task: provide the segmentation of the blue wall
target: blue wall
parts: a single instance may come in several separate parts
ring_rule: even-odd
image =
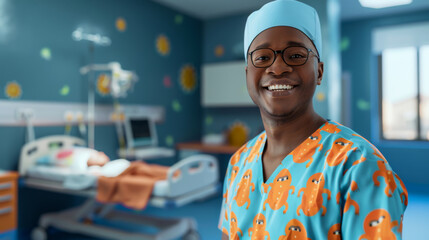
[[[109,47],[96,46],[93,55],[94,62],[99,64],[117,61],[127,70],[134,70],[139,78],[133,91],[129,93],[127,98],[120,99],[121,104],[157,105],[165,108],[165,121],[157,126],[160,145],[173,147],[176,142],[199,140],[202,132],[199,84],[199,72],[202,55],[202,22],[198,20],[147,0],[128,0],[124,1],[110,0],[41,0],[37,1],[25,0],[8,0],[0,2],[0,59],[0,100],[24,101],[77,102],[86,103],[88,90],[87,77],[79,74],[80,67],[91,63],[90,44],[86,41],[75,42],[72,38],[72,32],[78,27],[82,27],[92,32],[107,35],[113,41]],[[20,194],[19,228],[29,229],[37,223],[37,218],[41,213],[62,209],[81,202],[81,199],[20,187]],[[24,145],[25,127],[16,127],[0,126],[0,169],[17,170],[20,148]],[[117,158],[116,153],[118,145],[115,129],[111,126],[95,126],[95,148],[107,153],[112,159]],[[197,81],[191,91],[184,91],[181,82],[181,70],[188,65],[193,67]],[[64,127],[35,127],[36,138],[64,133]],[[10,99],[4,90],[11,81],[20,84],[22,92],[20,98]],[[164,56],[158,52],[156,42],[161,33],[169,39],[170,53]],[[109,104],[113,102],[111,97],[96,93],[96,104]],[[116,27],[116,18],[123,18],[126,22],[126,31],[119,31]],[[51,58],[43,58],[40,51],[44,48],[50,48]],[[80,136],[75,126],[70,134]]]
[[[342,36],[345,47],[342,53],[342,64],[343,72],[349,73],[351,77],[351,95],[346,97],[350,98],[351,107],[351,127],[366,138],[372,141],[377,146],[387,159],[399,176],[404,180],[405,184],[422,184],[429,185],[429,175],[426,173],[429,168],[429,142],[396,142],[380,141],[378,136],[379,128],[379,117],[377,85],[378,80],[377,57],[372,55],[371,50],[371,34],[374,29],[380,27],[397,25],[425,21],[429,21],[429,10],[416,12],[407,14],[387,16],[379,18],[375,18],[343,22],[342,25]]]
[[[139,79],[129,97],[118,100],[123,104],[134,104],[155,105],[164,107],[166,112],[165,121],[157,126],[160,145],[171,145],[184,141],[199,140],[201,135],[201,108],[199,102],[199,72],[202,55],[202,22],[150,1],[133,0],[121,1],[109,0],[105,1],[87,0],[66,1],[48,0],[35,1],[25,0],[6,0],[0,9],[2,27],[9,31],[0,30],[0,61],[2,68],[0,75],[0,100],[9,99],[4,90],[9,82],[17,82],[22,90],[21,96],[13,101],[87,102],[88,78],[80,75],[79,68],[90,63],[92,57],[94,63],[107,63],[115,60],[121,63],[123,69],[136,71]],[[24,143],[25,129],[21,127],[8,127],[0,126],[0,137],[1,169],[16,169],[20,148]],[[113,125],[111,126],[97,126],[95,144],[97,149],[103,150],[112,158],[116,158],[117,140]],[[100,33],[111,38],[112,44],[106,47],[96,45],[92,56],[90,52],[90,43],[86,41],[77,42],[72,39],[72,33],[78,26],[94,33]],[[181,82],[181,70],[187,65],[192,66],[196,75],[197,83],[190,92],[183,90]],[[65,133],[63,127],[35,127],[36,138],[48,135]],[[163,33],[169,40],[170,52],[166,55],[161,55],[157,50],[156,39]],[[109,104],[113,102],[112,97],[96,94],[96,104]],[[115,24],[117,18],[123,18],[126,22],[126,31],[119,31]],[[40,53],[43,48],[50,49],[51,59],[43,58]],[[61,89],[68,89],[68,94],[60,94]],[[72,134],[77,135],[76,128]],[[170,83],[165,85],[165,79]]]

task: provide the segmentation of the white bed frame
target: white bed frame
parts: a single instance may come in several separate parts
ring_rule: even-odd
[[[176,219],[156,219],[139,215],[127,213],[115,210],[113,204],[103,205],[95,201],[96,189],[77,191],[63,188],[62,183],[27,177],[23,180],[26,186],[40,189],[90,197],[84,205],[76,208],[55,213],[43,214],[39,220],[39,227],[33,230],[32,238],[36,240],[47,240],[46,228],[55,227],[61,230],[75,233],[79,233],[105,239],[125,239],[129,240],[146,239],[174,239],[180,237],[184,239],[199,239],[196,223],[193,219],[186,218]],[[207,198],[219,191],[218,174],[218,163],[216,158],[210,155],[199,154],[183,159],[170,167],[164,184],[167,184],[167,190],[162,197],[153,195],[149,201],[150,205],[158,207],[179,207],[196,200]],[[81,139],[72,136],[58,135],[41,138],[24,145],[21,151],[19,170],[21,176],[25,176],[28,169],[35,165],[37,159],[48,152],[52,143],[64,148],[75,146],[84,146],[85,142]],[[122,220],[135,223],[156,226],[160,231],[154,235],[126,232],[99,225],[83,223],[85,219],[95,214],[109,220]],[[181,171],[178,176],[174,176],[177,171]]]

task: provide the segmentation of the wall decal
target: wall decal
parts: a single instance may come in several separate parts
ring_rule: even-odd
[[[51,60],[51,50],[49,48],[45,47],[40,50],[40,55],[43,59],[47,60]]]
[[[183,15],[177,14],[175,17],[175,23],[179,25],[183,23]]]
[[[115,24],[118,31],[123,32],[126,30],[127,26],[125,19],[124,19],[120,17],[116,19],[116,24]]]
[[[324,92],[318,92],[316,95],[316,100],[320,102],[324,101],[326,98],[326,96]]]
[[[249,129],[243,122],[237,121],[236,120],[229,128],[227,132],[227,136],[228,144],[234,146],[239,147],[246,143],[248,139],[249,133]]]
[[[225,51],[223,46],[222,45],[218,45],[217,47],[216,45],[214,52],[216,57],[221,57],[223,56]]]
[[[172,86],[172,84],[171,77],[169,75],[165,75],[167,76],[164,76],[163,81],[164,86],[168,88]]]
[[[357,104],[356,104],[358,109],[364,111],[369,110],[370,108],[370,103],[367,101],[363,99],[359,99],[357,102]]]
[[[173,110],[176,112],[180,112],[182,109],[182,107],[179,101],[177,100],[173,100],[172,105]]]
[[[192,92],[196,87],[197,81],[196,77],[196,73],[194,67],[188,64],[184,66],[183,66],[181,70],[180,77],[180,82],[183,90],[188,93]]]
[[[105,74],[100,74],[97,79],[96,86],[97,91],[100,95],[105,96],[109,94],[110,92],[110,81],[111,81],[109,76]]]
[[[170,135],[168,135],[165,140],[166,145],[170,147],[172,147],[174,144],[174,137]]]
[[[206,116],[205,120],[205,124],[208,126],[212,124],[213,122],[213,117],[209,115],[207,116]]]
[[[161,34],[161,36],[160,34],[156,40],[156,44],[157,50],[162,56],[166,56],[170,51],[170,44],[169,40],[165,35]]]
[[[19,98],[22,94],[22,90],[20,85],[15,81],[14,81],[7,83],[7,84],[5,88],[5,93],[8,98],[13,99]]]
[[[59,93],[60,91],[60,95],[65,96],[67,96],[69,94],[70,90],[69,86],[68,85],[64,85],[60,90]]]
[[[349,49],[350,45],[350,39],[347,37],[343,37],[341,40],[340,47],[341,51],[344,51]]]

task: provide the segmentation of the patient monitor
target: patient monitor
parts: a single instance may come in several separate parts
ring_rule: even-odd
[[[127,148],[124,150],[119,150],[119,156],[125,158],[137,159],[141,159],[148,160],[146,159],[165,157],[170,157],[174,156],[174,150],[169,148],[159,147],[158,144],[158,139],[155,124],[151,118],[147,117],[137,116],[135,117],[131,116],[127,116],[124,122],[124,128],[126,144]]]

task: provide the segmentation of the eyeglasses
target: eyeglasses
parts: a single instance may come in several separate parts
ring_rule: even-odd
[[[276,51],[272,49],[268,48],[263,48],[257,49],[249,53],[252,63],[256,68],[266,68],[272,65],[275,61],[278,53],[281,53],[282,58],[285,63],[290,66],[299,66],[304,65],[307,61],[311,51],[317,58],[320,62],[320,59],[315,52],[308,48],[300,46],[291,46],[281,50]]]

